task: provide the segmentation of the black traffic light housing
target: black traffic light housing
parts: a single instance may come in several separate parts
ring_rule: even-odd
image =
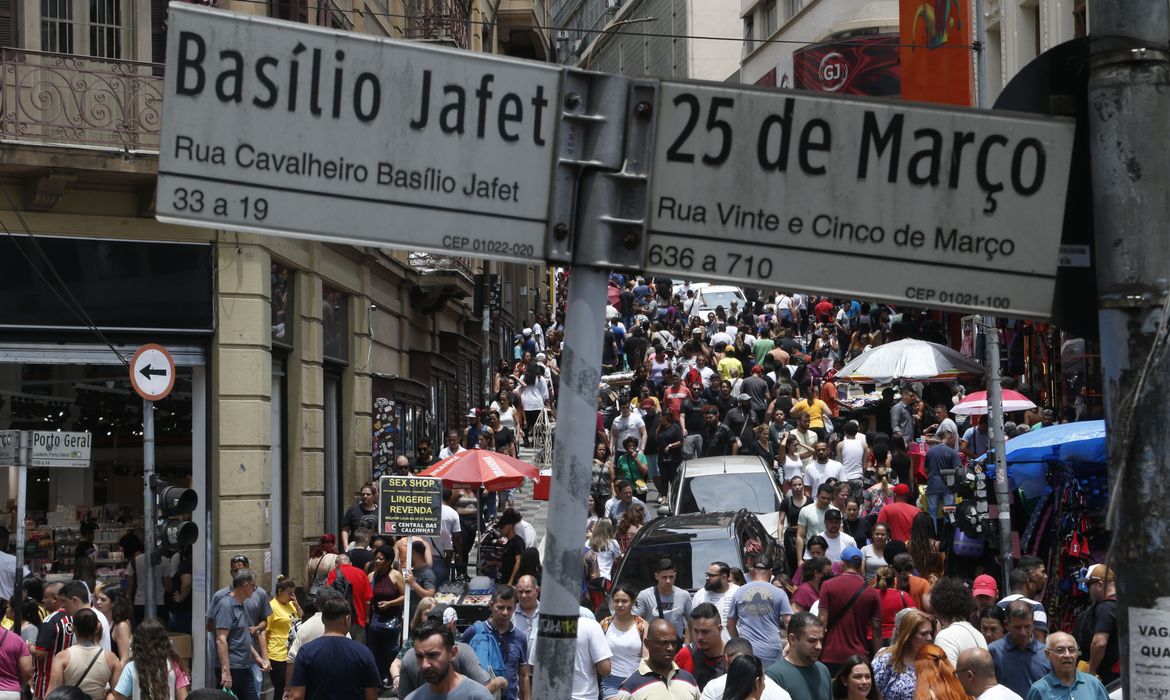
[[[198,494],[192,489],[172,485],[156,478],[153,485],[157,508],[156,552],[174,553],[195,543],[199,534],[198,525],[188,518],[198,505]],[[182,516],[189,516],[184,520]]]

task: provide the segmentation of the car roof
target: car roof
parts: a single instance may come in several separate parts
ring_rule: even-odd
[[[685,461],[682,466],[682,471],[684,478],[720,474],[767,473],[767,468],[762,458],[755,455],[739,455],[735,456],[719,456],[696,459]]]
[[[731,285],[709,285],[701,289],[705,293],[735,292],[743,293],[741,288]]]
[[[740,512],[712,512],[663,517],[657,518],[643,527],[639,534],[639,542],[647,544],[658,544],[676,541],[727,539],[734,536],[734,526],[740,516]],[[751,514],[741,511],[745,516]]]

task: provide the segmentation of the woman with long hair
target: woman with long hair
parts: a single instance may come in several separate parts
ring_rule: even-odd
[[[777,461],[776,455],[772,451],[769,427],[767,424],[760,424],[751,430],[755,439],[748,444],[740,454],[754,455],[763,459],[770,469],[774,469]]]
[[[762,696],[764,688],[764,674],[762,662],[754,656],[749,654],[745,654],[736,657],[728,668],[723,700],[759,700]]]
[[[660,479],[666,491],[675,479],[682,462],[682,447],[684,443],[684,436],[680,425],[671,410],[662,410],[654,438],[658,450],[657,467]],[[761,426],[764,430],[765,447],[768,443],[766,426]]]
[[[792,483],[794,479],[800,478],[799,498],[802,505],[807,502],[808,494],[805,493],[803,476],[804,470],[803,460],[799,456],[800,443],[791,432],[786,432],[780,440],[778,451],[778,468],[782,470],[783,481],[782,486],[786,494],[793,495],[796,490]],[[795,528],[796,518],[792,518],[791,523]]]
[[[943,575],[945,562],[944,556],[940,551],[940,542],[935,537],[935,521],[929,514],[922,512],[915,516],[912,522],[910,539],[907,543],[907,549],[916,564],[920,576],[927,579],[932,583]]]
[[[889,561],[885,557],[885,549],[889,541],[890,533],[889,526],[885,523],[876,523],[872,530],[870,542],[861,548],[864,558],[864,575],[867,582],[873,582],[879,569],[888,565]]]
[[[601,678],[601,696],[603,700],[611,700],[619,694],[620,684],[637,669],[643,655],[646,621],[632,612],[640,590],[629,581],[620,583],[614,587],[610,595],[610,607],[614,614],[605,618],[600,622],[611,654],[611,675]]]
[[[591,470],[591,481],[590,492],[593,497],[594,508],[593,513],[599,517],[604,516],[604,505],[614,494],[613,486],[614,478],[614,467],[610,457],[608,444],[604,441],[596,441]]]
[[[1006,611],[996,605],[992,605],[980,612],[979,621],[979,627],[988,645],[1002,638],[1006,635]]]
[[[634,538],[645,522],[645,509],[641,504],[633,503],[629,507],[619,520],[615,535],[623,555],[628,552]]]
[[[870,517],[875,519],[883,506],[895,502],[891,479],[894,475],[889,465],[883,462],[878,464],[875,469],[875,474],[877,481],[864,492],[863,517]],[[885,462],[889,461],[888,456]]]
[[[902,610],[914,607],[915,601],[908,593],[899,589],[897,585],[897,574],[893,567],[888,565],[877,568],[874,572],[874,586],[879,595],[882,624],[882,638],[883,646],[888,645],[894,633],[896,615]]]
[[[798,521],[800,511],[810,500],[804,487],[804,476],[796,473],[789,481],[791,488],[782,501],[780,510],[784,526],[783,537],[786,571],[790,576],[794,574],[798,565],[795,545]],[[785,445],[796,445],[797,441],[794,436],[790,435],[785,438]]]
[[[836,700],[882,700],[873,679],[873,671],[866,657],[859,655],[853,655],[845,660],[833,680],[832,689],[832,697]]]
[[[906,438],[898,433],[890,437],[889,444],[890,451],[889,466],[897,477],[899,483],[905,483],[912,486],[911,471],[912,462],[907,449]]]
[[[395,552],[390,545],[383,545],[375,553],[369,579],[373,593],[370,609],[371,614],[367,629],[366,643],[377,663],[378,672],[385,678],[390,671],[390,665],[397,654],[400,644],[405,585],[402,574],[392,567]]]
[[[874,682],[884,700],[915,700],[915,691],[917,680],[915,663],[920,649],[933,642],[934,629],[932,620],[928,614],[916,609],[908,609],[903,615],[902,620],[898,623],[892,644],[878,652],[873,661],[873,670]]]
[[[315,600],[317,592],[326,586],[329,573],[335,568],[338,554],[335,535],[326,532],[319,538],[319,542],[310,549],[309,556],[304,568],[303,583],[308,602],[308,615],[312,615],[315,610]]]
[[[801,562],[791,580],[793,586],[799,587],[803,581],[803,571],[808,561],[815,557],[825,557],[828,550],[828,543],[824,536],[820,535],[815,535],[808,539],[805,547],[808,558]],[[834,573],[839,573],[839,566],[834,565]]]
[[[495,400],[490,404],[489,409],[499,413],[500,423],[513,431],[517,443],[523,439],[523,418],[519,411],[513,404],[513,397],[510,391],[502,388],[497,392]]]
[[[131,622],[133,615],[133,609],[122,588],[99,586],[94,598],[94,606],[104,615],[111,625],[110,636],[111,650],[124,666],[129,659],[131,652]]]
[[[623,554],[620,546],[614,536],[614,528],[610,519],[600,519],[594,526],[588,539],[583,559],[583,572],[585,588],[594,611],[600,608],[612,582],[612,576]]]
[[[0,700],[22,700],[22,686],[30,682],[33,674],[33,660],[29,650],[32,644],[26,643],[22,629],[20,634],[6,631],[0,635]],[[34,631],[33,637],[35,642],[35,631],[37,627],[26,617],[22,617],[22,623],[25,628],[32,627]],[[32,607],[38,623],[39,621],[39,611],[35,601],[23,597],[24,603],[33,602]],[[15,596],[9,602],[5,617],[11,620],[11,613],[16,602]],[[21,610],[27,610],[27,605]]]
[[[277,581],[273,598],[270,603],[271,613],[267,619],[267,652],[271,666],[269,674],[274,690],[274,698],[282,698],[284,693],[289,647],[290,631],[304,616],[295,596],[296,581],[282,576]]]
[[[132,660],[126,664],[114,690],[115,697],[122,700],[185,700],[190,684],[189,675],[183,667],[164,626],[155,618],[147,618],[135,629],[131,645]]]
[[[958,678],[944,650],[933,644],[927,644],[918,650],[915,663],[915,672],[918,683],[914,695],[914,700],[970,700]]]

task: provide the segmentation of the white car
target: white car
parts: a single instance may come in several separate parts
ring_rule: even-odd
[[[726,456],[698,458],[683,462],[669,490],[669,512],[675,515],[694,513],[747,510],[756,514],[774,532],[774,514],[779,511],[782,497],[772,471],[760,457],[751,455]]]
[[[731,303],[735,302],[739,311],[743,310],[748,302],[742,290],[738,287],[727,285],[708,285],[696,291],[696,302],[691,312],[691,317],[698,317],[705,321],[708,313],[714,312],[721,305],[725,312],[730,310]]]

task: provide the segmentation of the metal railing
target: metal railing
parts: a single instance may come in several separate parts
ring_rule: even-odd
[[[475,261],[470,258],[440,255],[420,252],[409,252],[408,257],[410,266],[419,272],[432,274],[455,271],[463,274],[469,279],[474,279],[475,271]]]
[[[469,47],[468,12],[463,0],[406,0],[404,4],[406,15],[406,23],[405,35],[407,39],[448,43],[465,49]]]
[[[159,148],[163,89],[162,65],[138,61],[97,59],[83,56],[4,48],[0,55],[0,137],[37,143],[102,147],[124,151],[157,152]]]

